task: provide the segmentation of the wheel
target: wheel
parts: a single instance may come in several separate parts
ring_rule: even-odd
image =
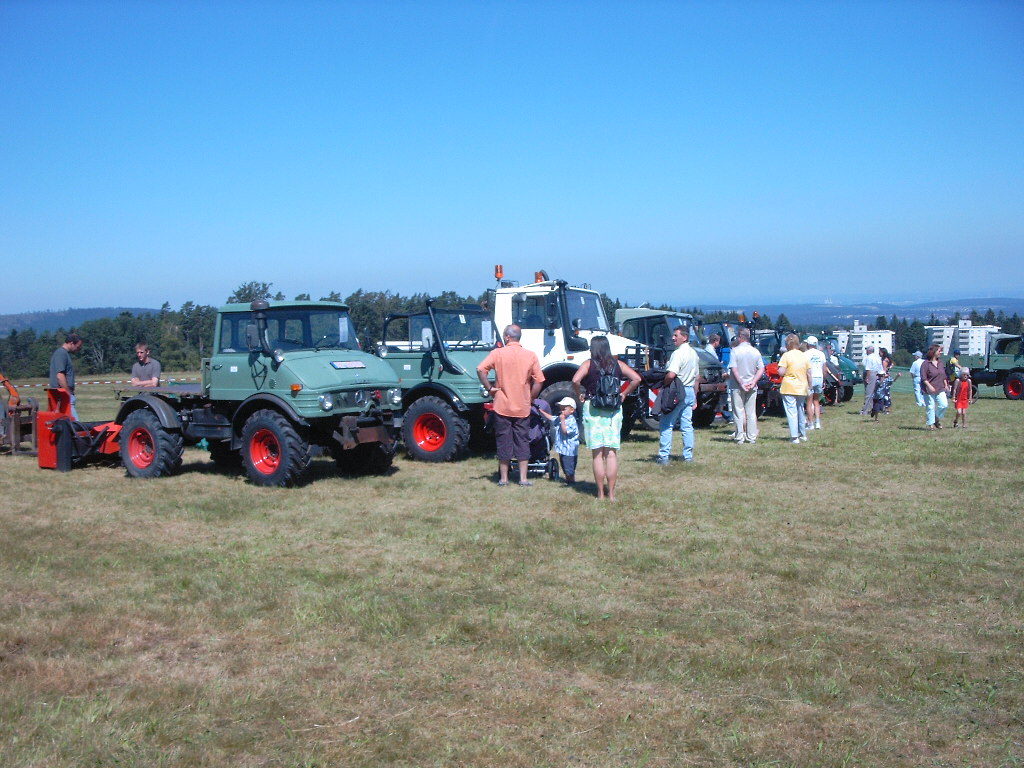
[[[716,413],[715,405],[706,407],[702,407],[695,410],[692,417],[692,423],[695,428],[708,428],[714,421]]]
[[[973,404],[977,402],[979,394],[979,389],[978,385],[972,382],[971,386],[970,399],[970,403]]]
[[[549,460],[548,467],[548,472],[550,480],[554,481],[558,481],[559,477],[559,465],[557,459],[553,458]]]
[[[249,417],[242,430],[242,459],[248,478],[255,484],[263,486],[289,486],[300,480],[310,467],[311,459],[310,445],[297,431],[290,421],[278,412],[267,410],[259,410]]]
[[[350,450],[338,449],[331,451],[338,467],[341,471],[351,474],[383,474],[389,470],[392,465],[394,454],[394,447],[387,447],[380,443],[363,443]]]
[[[226,470],[236,470],[242,467],[242,456],[240,451],[230,449],[230,443],[226,441],[222,442],[214,441],[209,443],[210,459],[217,467]]]
[[[854,390],[853,386],[848,386],[843,388],[842,402],[847,402],[852,400],[854,394]]]
[[[468,447],[470,428],[469,420],[457,413],[453,407],[441,398],[436,396],[425,396],[411,403],[403,418],[402,436],[407,450],[411,458],[424,461],[441,462],[453,460],[462,456]]]
[[[1007,399],[1014,400],[1019,400],[1024,398],[1024,372],[1015,371],[1008,374],[1004,382],[1004,393]]]
[[[178,471],[182,464],[184,444],[180,433],[166,430],[160,423],[155,413],[144,408],[128,414],[122,426],[120,436],[120,456],[129,476],[145,478],[151,478],[171,475]]]

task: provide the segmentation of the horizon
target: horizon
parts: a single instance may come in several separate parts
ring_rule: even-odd
[[[855,2],[614,3],[573,1],[558,4],[435,0],[401,5],[312,2],[180,4],[9,0],[0,7],[0,110],[15,118],[0,122],[0,255],[20,269],[60,271],[62,280],[26,280],[0,297],[0,313],[36,312],[28,307],[220,303],[242,282],[268,282],[287,296],[381,289],[404,295],[445,290],[476,296],[491,285],[495,262],[523,284],[538,269],[631,303],[704,304],[801,301],[850,303],[937,300],[1024,293],[1024,154],[1019,151],[1024,128],[1024,3],[977,2],[863,4]]]

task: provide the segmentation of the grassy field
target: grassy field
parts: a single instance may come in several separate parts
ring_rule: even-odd
[[[895,395],[895,412],[875,425],[856,415],[856,402],[826,410],[825,427],[802,446],[789,445],[783,419],[766,418],[758,445],[735,446],[722,426],[698,432],[695,465],[655,466],[655,434],[642,431],[623,446],[618,505],[597,503],[586,455],[575,490],[542,479],[531,489],[495,487],[495,460],[481,455],[455,465],[431,466],[398,459],[389,477],[339,478],[328,460],[317,460],[312,482],[293,490],[262,489],[212,469],[201,450],[188,449],[182,475],[153,481],[131,481],[118,467],[91,467],[64,474],[37,469],[32,458],[0,456],[0,766],[28,766],[1009,766],[1024,763],[1024,622],[1020,450],[1024,437],[1024,405],[986,396],[970,410],[970,429],[929,433],[909,393]],[[82,387],[82,418],[107,418],[115,411],[108,387]]]

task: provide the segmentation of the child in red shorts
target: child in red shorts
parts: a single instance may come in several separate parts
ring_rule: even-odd
[[[955,398],[955,403],[956,415],[954,419],[953,427],[956,428],[959,419],[961,428],[966,428],[966,413],[970,403],[972,388],[972,383],[969,369],[962,366],[959,370],[958,377],[953,386]]]

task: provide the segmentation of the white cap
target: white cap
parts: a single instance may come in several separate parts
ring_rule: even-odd
[[[816,336],[812,335],[806,338],[806,342],[811,345],[816,345],[818,344],[818,340]]]
[[[571,397],[566,396],[556,403],[559,407],[563,407],[568,406],[568,407],[577,408],[577,402]]]

